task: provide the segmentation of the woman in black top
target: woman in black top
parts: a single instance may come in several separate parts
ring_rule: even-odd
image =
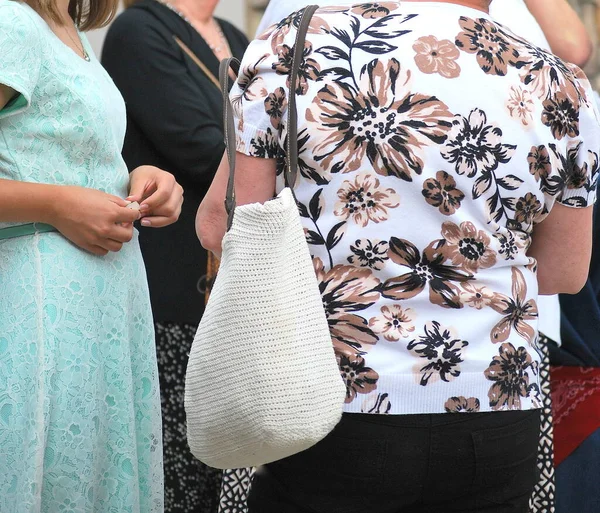
[[[165,486],[165,511],[172,513],[214,513],[217,508],[220,473],[208,469],[192,457],[187,446],[183,400],[185,371],[189,349],[203,310],[207,254],[197,241],[194,225],[196,211],[213,177],[224,150],[220,90],[215,83],[220,60],[231,55],[241,58],[248,43],[247,38],[231,24],[211,16],[218,0],[174,0],[169,4],[151,0],[143,0],[132,5],[116,19],[108,33],[102,56],[102,62],[125,98],[127,106],[127,131],[123,154],[130,171],[144,162],[172,172],[184,188],[185,200],[179,222],[157,233],[146,228],[140,228],[140,241],[147,268],[154,317],[161,384],[164,432]],[[204,64],[204,71],[195,60]],[[185,45],[185,51],[175,38]]]

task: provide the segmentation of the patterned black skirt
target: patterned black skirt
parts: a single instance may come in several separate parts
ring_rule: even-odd
[[[197,326],[188,324],[164,323],[155,323],[157,352],[160,381],[163,428],[165,487],[165,513],[217,513],[222,472],[206,466],[192,456],[187,443],[184,404],[185,374],[188,356]]]

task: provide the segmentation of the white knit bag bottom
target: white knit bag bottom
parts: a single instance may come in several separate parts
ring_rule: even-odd
[[[256,466],[278,460],[309,448],[327,435],[340,420],[345,396],[345,386],[340,375],[317,281],[296,204],[290,189],[286,188],[278,197],[264,204],[245,205],[236,208],[232,227],[224,238],[220,268],[192,346],[187,370],[185,396],[188,441],[193,454],[208,466],[225,469]]]

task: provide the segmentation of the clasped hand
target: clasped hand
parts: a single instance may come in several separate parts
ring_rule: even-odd
[[[72,242],[83,249],[97,255],[105,255],[109,252],[118,252],[133,236],[133,222],[140,219],[143,226],[156,227],[163,227],[176,222],[180,214],[183,201],[183,190],[172,174],[152,166],[139,166],[130,175],[130,185],[129,196],[125,199],[94,189],[72,186],[60,187],[54,210],[48,221]],[[128,204],[134,201],[140,203],[140,211],[127,208]]]

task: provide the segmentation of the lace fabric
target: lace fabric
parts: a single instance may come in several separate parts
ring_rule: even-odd
[[[163,513],[161,415],[153,328],[146,279],[137,236],[119,252],[99,257],[84,252],[55,232],[0,241],[0,513]],[[128,173],[120,155],[125,129],[125,111],[122,98],[96,59],[86,63],[54,36],[40,18],[23,3],[0,0],[0,82],[13,86],[26,101],[10,112],[0,111],[0,178],[90,187],[124,197],[127,192]]]

